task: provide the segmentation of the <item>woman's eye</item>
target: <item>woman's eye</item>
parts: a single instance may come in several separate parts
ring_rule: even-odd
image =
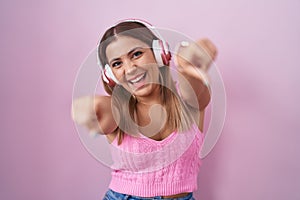
[[[117,61],[119,62],[116,62],[112,63],[112,67],[117,67],[121,65],[121,62]]]
[[[133,53],[133,58],[136,58],[142,55],[144,53],[141,51],[137,51]]]

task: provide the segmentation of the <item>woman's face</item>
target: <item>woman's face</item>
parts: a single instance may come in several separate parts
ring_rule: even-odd
[[[107,46],[106,53],[108,63],[112,70],[116,78],[125,89],[136,96],[147,96],[159,86],[159,70],[151,48],[145,43],[137,39],[130,37],[124,36],[120,36]]]

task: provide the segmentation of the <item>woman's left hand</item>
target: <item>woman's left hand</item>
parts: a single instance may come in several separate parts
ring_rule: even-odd
[[[178,71],[182,76],[178,76],[179,83],[179,87],[182,98],[191,106],[200,110],[204,110],[210,101],[209,78],[207,72],[212,62],[216,58],[217,50],[214,44],[208,39],[201,39],[194,43],[182,42],[181,43],[175,56],[175,63],[177,66]]]
[[[181,42],[180,46],[179,46],[175,56],[176,56],[176,63],[179,69],[180,70],[184,70],[179,68],[185,68],[189,66],[193,66],[199,68],[205,72],[208,70],[212,62],[216,58],[217,54],[217,48],[209,39],[205,38],[201,39],[194,43],[186,42],[185,41]]]

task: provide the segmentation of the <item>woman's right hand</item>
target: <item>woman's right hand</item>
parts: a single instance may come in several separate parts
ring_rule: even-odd
[[[113,117],[111,109],[111,97],[105,96],[84,96],[73,100],[72,109],[72,119],[79,125],[85,126],[89,131],[91,133],[95,134],[93,133],[107,134],[111,133],[117,126]]]
[[[80,125],[84,126],[89,129],[90,132],[101,132],[100,130],[96,108],[97,108],[97,103],[94,96],[84,96],[73,100],[72,107],[72,119],[79,125]]]

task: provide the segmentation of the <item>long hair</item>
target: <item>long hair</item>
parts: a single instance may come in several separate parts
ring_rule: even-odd
[[[159,67],[160,74],[159,78],[161,101],[162,99],[162,105],[166,110],[167,116],[166,123],[163,128],[162,131],[168,127],[174,130],[183,131],[189,129],[193,120],[187,106],[179,96],[173,79],[170,72],[169,66]],[[142,23],[138,22],[131,22],[127,21],[119,23],[115,26],[108,29],[103,36],[98,47],[98,54],[102,66],[108,63],[106,53],[106,49],[109,44],[117,39],[118,36],[128,36],[140,40],[152,48],[152,44],[153,40],[158,40],[157,36]],[[122,86],[117,84],[113,87],[109,86],[106,82],[102,80],[106,92],[113,97],[112,102],[114,107],[119,114],[119,124],[117,129],[118,133],[118,144],[121,144],[124,135],[124,131],[129,130],[133,130],[136,125],[134,121],[134,114],[136,111],[137,100]],[[131,119],[127,118],[130,116]]]

